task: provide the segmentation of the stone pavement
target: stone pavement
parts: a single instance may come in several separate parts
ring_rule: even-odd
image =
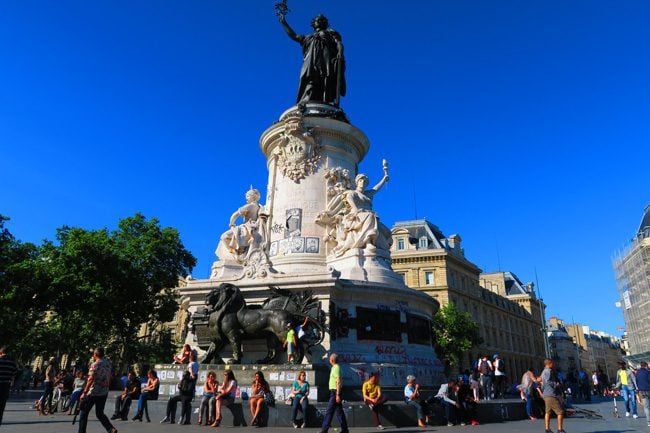
[[[71,426],[71,416],[59,414],[47,416],[39,416],[35,410],[31,409],[31,405],[39,394],[32,390],[20,398],[12,397],[7,404],[2,425],[0,429],[0,433],[77,433],[77,425]],[[625,418],[623,402],[619,401],[618,408],[623,410],[623,417],[618,419],[613,417],[613,403],[611,399],[601,399],[592,403],[576,404],[575,406],[600,413],[604,419],[594,419],[578,414],[565,420],[565,430],[569,433],[605,433],[650,432],[642,407],[639,405],[639,419]],[[164,425],[158,424],[164,412],[164,402],[150,405],[152,422],[114,421],[114,424],[120,433],[141,433],[160,432],[165,433],[213,431],[222,430],[236,431],[244,433],[263,430],[269,433],[292,432],[294,428],[269,428],[257,429],[250,427],[221,427],[215,430],[196,426]],[[478,433],[499,433],[506,432],[529,433],[540,433],[544,431],[543,420],[532,421],[526,420],[500,423],[485,424],[478,426],[450,427],[442,426],[423,428],[388,428],[383,432],[444,432],[451,433],[464,431]],[[103,429],[92,413],[88,425],[88,433],[103,433]],[[352,428],[352,433],[363,433],[376,431],[370,428]],[[551,429],[556,432],[556,420],[552,419]],[[107,404],[109,417],[112,412],[112,404]],[[319,429],[311,428],[305,430],[316,433]],[[108,403],[114,401],[112,392]],[[330,432],[339,431],[331,428]]]

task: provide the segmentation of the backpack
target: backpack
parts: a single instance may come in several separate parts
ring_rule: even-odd
[[[481,360],[479,363],[478,369],[481,374],[484,375],[488,375],[489,373],[489,369],[487,361]]]
[[[191,395],[193,390],[193,382],[188,372],[185,374],[179,385],[179,391],[181,395]]]

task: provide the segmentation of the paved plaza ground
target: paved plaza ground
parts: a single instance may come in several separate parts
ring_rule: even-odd
[[[7,404],[0,432],[5,433],[64,433],[77,431],[77,425],[71,426],[71,416],[59,414],[47,416],[39,416],[37,412],[31,408],[31,404],[38,396],[37,392],[31,391],[19,398],[13,396]],[[613,404],[611,399],[598,399],[591,403],[575,404],[576,407],[599,412],[604,419],[594,419],[583,416],[568,417],[565,422],[565,430],[569,433],[605,433],[650,432],[643,409],[639,404],[639,418],[614,418],[613,413]],[[171,425],[160,425],[159,420],[163,417],[164,401],[150,403],[152,422],[114,421],[114,424],[120,433],[179,432],[193,432],[225,430],[247,432],[266,430],[270,433],[289,432],[295,430],[289,426],[284,428],[221,427],[217,429],[210,429],[206,427]],[[540,433],[544,431],[543,420],[532,421],[527,420],[485,424],[477,426],[434,427],[422,428],[387,428],[384,432],[450,432],[472,431],[476,433],[500,433],[505,432]],[[104,430],[92,413],[88,425],[88,433],[102,433]],[[363,433],[376,431],[370,428],[354,428],[350,430],[355,433]],[[551,429],[556,432],[556,420],[552,419]],[[109,417],[112,413],[112,405],[107,403]],[[301,431],[317,432],[318,428],[310,428]],[[108,402],[112,402],[116,392],[112,392]],[[623,409],[623,402],[619,400],[619,410]]]

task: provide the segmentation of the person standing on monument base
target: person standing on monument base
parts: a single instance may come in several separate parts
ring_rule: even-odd
[[[94,361],[90,368],[89,374],[85,388],[80,397],[81,399],[78,433],[86,433],[86,429],[88,420],[89,413],[95,405],[95,413],[97,418],[108,433],[117,433],[117,429],[111,424],[108,418],[104,413],[104,407],[108,396],[112,367],[110,362],[104,358],[104,349],[98,346],[93,353],[93,357]]]
[[[504,362],[498,354],[494,354],[492,363],[494,368],[494,381],[493,385],[494,393],[494,398],[499,399],[504,397],[503,389],[506,384],[505,380],[506,380],[505,366]]]
[[[17,366],[15,362],[7,356],[7,351],[5,347],[1,347],[0,350],[0,424],[1,426],[4,411],[9,394],[12,381],[17,370]]]
[[[287,331],[287,335],[285,343],[284,341],[284,346],[287,351],[287,360],[289,364],[295,363],[295,355],[297,346],[296,335],[295,331],[292,327],[291,323],[286,324]]]
[[[341,433],[349,433],[346,417],[342,405],[341,393],[343,384],[340,367],[338,363],[338,354],[332,353],[329,358],[331,369],[329,379],[329,385],[330,395],[326,412],[320,433],[327,433],[331,425],[332,419],[335,412],[339,421]]]
[[[483,395],[483,400],[490,400],[492,391],[492,381],[491,376],[494,369],[493,364],[488,360],[487,356],[479,356],[477,364],[477,369],[479,373],[480,377],[480,384]]]
[[[558,433],[566,433],[563,429],[564,408],[562,406],[558,397],[562,392],[561,385],[553,368],[553,361],[548,358],[544,360],[544,369],[538,380],[541,384],[542,394],[545,404],[545,414],[544,418],[545,428],[545,433],[553,433],[550,429],[550,423],[551,413],[554,412],[557,416]]]

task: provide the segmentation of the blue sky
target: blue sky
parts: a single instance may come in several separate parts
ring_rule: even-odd
[[[525,282],[538,278],[548,313],[613,333],[623,324],[610,257],[632,237],[650,200],[647,155],[650,148],[650,58],[648,54],[650,4],[645,1],[388,1],[290,0],[289,23],[300,33],[308,33],[310,17],[322,12],[342,35],[346,50],[348,94],[341,103],[353,123],[368,135],[372,148],[360,168],[376,181],[382,175],[381,159],[389,160],[392,181],[375,197],[375,207],[388,227],[399,220],[427,217],[447,234],[460,233],[467,257],[485,271],[512,270]],[[287,38],[274,15],[273,1],[252,0],[224,1],[13,1],[3,2],[0,29],[0,213],[12,218],[8,226],[19,239],[35,242],[54,237],[55,229],[65,224],[89,228],[114,227],[119,219],[139,211],[181,231],[183,241],[199,260],[194,278],[207,278],[219,237],[250,184],[266,190],[265,160],[258,147],[259,136],[295,99],[301,58],[299,45]]]

